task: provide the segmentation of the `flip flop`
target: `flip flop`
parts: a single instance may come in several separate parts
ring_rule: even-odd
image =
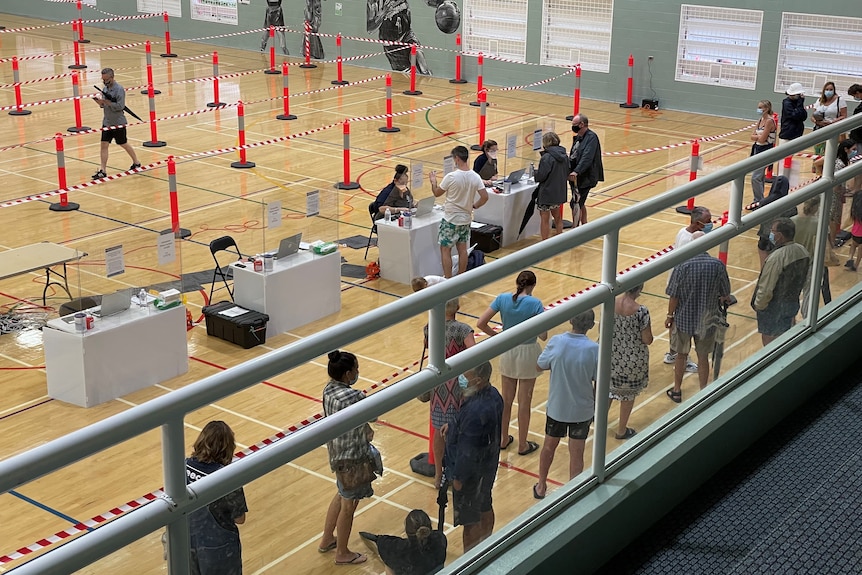
[[[356,552],[353,558],[347,561],[340,561],[336,560],[335,563],[337,565],[344,565],[359,564],[363,563],[367,561],[367,556]]]
[[[534,452],[535,451],[539,448],[539,446],[536,442],[530,441],[528,441],[528,447],[526,450],[517,452],[519,455],[524,456]]]
[[[539,495],[537,491],[537,485],[539,484],[534,484],[533,489],[532,487],[533,493],[533,495],[535,499],[540,500],[545,498],[545,495]]]
[[[682,395],[681,391],[677,392],[672,389],[666,390],[666,395],[674,402],[678,404],[682,402]]]
[[[507,450],[511,445],[514,440],[514,437],[511,435],[508,436],[508,441],[506,445],[501,447],[501,450]]]
[[[627,427],[625,431],[622,435],[615,434],[615,439],[620,440],[626,440],[631,438],[637,434],[636,430],[632,428]]]
[[[330,551],[335,549],[337,546],[337,540],[332,540],[334,541],[330,544],[324,547],[318,547],[319,554],[320,553],[326,553]]]

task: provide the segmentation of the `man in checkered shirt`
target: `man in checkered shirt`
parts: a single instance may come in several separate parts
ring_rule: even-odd
[[[671,347],[678,353],[674,365],[674,387],[666,392],[671,400],[679,404],[682,400],[681,385],[693,337],[697,355],[698,373],[700,389],[706,388],[710,371],[709,356],[715,345],[716,321],[719,316],[719,301],[729,301],[730,291],[729,278],[724,264],[704,251],[679,265],[673,269],[666,291],[670,297],[665,327],[671,330]],[[696,232],[693,241],[702,236],[702,232]]]

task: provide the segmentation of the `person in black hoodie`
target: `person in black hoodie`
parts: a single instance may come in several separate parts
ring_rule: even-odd
[[[808,117],[808,113],[805,108],[804,99],[804,89],[801,83],[793,83],[788,88],[786,92],[787,96],[782,103],[782,109],[780,121],[779,145],[786,143],[803,135],[804,131],[804,123]]]
[[[540,233],[543,240],[550,236],[550,218],[553,214],[554,224],[558,235],[563,232],[563,222],[560,206],[565,202],[567,194],[567,182],[569,171],[569,160],[567,152],[560,144],[560,137],[555,132],[546,132],[542,139],[543,148],[538,168],[535,173],[535,180],[538,184],[538,196],[536,202],[540,215]]]

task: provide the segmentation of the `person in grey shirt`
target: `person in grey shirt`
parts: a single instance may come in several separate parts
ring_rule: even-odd
[[[125,107],[125,92],[122,86],[115,81],[113,68],[104,68],[101,73],[104,86],[103,94],[94,98],[95,102],[103,109],[103,128],[109,128],[101,132],[100,168],[92,177],[93,181],[107,177],[106,170],[109,153],[109,144],[113,139],[128,153],[133,162],[128,171],[138,170],[141,166],[132,146],[128,143],[126,129],[127,120],[123,112]]]

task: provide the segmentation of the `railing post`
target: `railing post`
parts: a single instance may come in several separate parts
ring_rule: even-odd
[[[732,181],[731,186],[731,192],[729,200],[728,213],[728,222],[736,227],[740,225],[742,215],[743,197],[744,191],[745,175]]]
[[[617,283],[617,254],[619,247],[619,230],[604,235],[602,271],[602,284],[608,287],[611,291],[603,302],[601,312],[599,342],[599,354],[596,387],[593,456],[593,473],[601,483],[604,479],[606,471],[606,453],[608,429],[608,412],[614,324],[614,290]]]
[[[428,341],[429,351],[429,361],[428,366],[441,373],[445,368],[445,304],[441,304],[433,307],[429,312],[429,321],[428,325],[429,329]]]
[[[182,416],[171,419],[162,425],[162,450],[165,493],[175,506],[189,498],[186,487],[184,426]],[[190,536],[188,520],[186,514],[177,514],[177,519],[168,525],[167,529],[168,539],[168,572],[172,575],[188,575],[190,562]]]

